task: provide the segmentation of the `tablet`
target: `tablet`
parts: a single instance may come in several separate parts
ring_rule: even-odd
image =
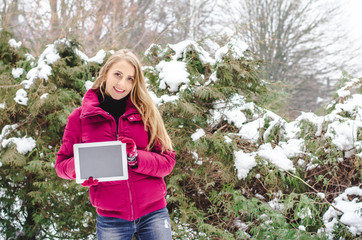
[[[73,145],[74,151],[74,157],[76,177],[76,183],[82,183],[90,177],[92,177],[100,182],[109,181],[125,180],[128,179],[128,170],[126,150],[126,144],[119,141],[110,141],[106,142],[84,143]]]

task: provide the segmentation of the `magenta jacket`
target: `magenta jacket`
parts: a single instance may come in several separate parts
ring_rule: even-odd
[[[166,186],[163,177],[170,174],[175,164],[175,155],[174,151],[161,153],[159,145],[155,147],[150,151],[145,150],[148,144],[148,133],[145,129],[140,115],[135,107],[129,98],[127,102],[125,113],[120,117],[118,127],[114,118],[109,114],[99,107],[99,101],[95,90],[90,89],[84,97],[82,106],[74,110],[70,115],[64,132],[63,143],[57,155],[55,166],[56,171],[59,177],[66,179],[76,179],[73,154],[73,144],[78,143],[110,141],[115,141],[121,136],[132,138],[135,142],[137,146],[138,158],[137,157],[138,167],[134,169],[128,168],[129,175],[129,179],[121,181],[101,182],[96,186],[91,186],[89,190],[90,200],[93,206],[97,208],[98,214],[108,217],[113,217],[125,219],[131,221],[151,212],[158,210],[166,206]]]

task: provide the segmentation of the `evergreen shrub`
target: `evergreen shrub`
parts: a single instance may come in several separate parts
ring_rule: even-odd
[[[361,155],[362,143],[361,104],[355,103],[355,107],[351,109],[337,97],[331,103],[325,116],[318,116],[312,113],[304,113],[294,121],[289,122],[261,106],[267,106],[268,84],[257,77],[261,61],[255,58],[239,41],[233,40],[211,56],[197,43],[188,41],[166,46],[152,45],[143,56],[144,70],[149,90],[162,115],[176,151],[176,165],[172,173],[166,177],[168,207],[171,218],[174,239],[312,239],[342,238],[349,239],[362,235],[357,228],[342,221],[338,212],[332,218],[325,214],[340,206],[334,200],[348,188],[361,184]],[[54,165],[68,115],[81,104],[84,94],[94,80],[99,69],[111,52],[104,52],[102,59],[90,59],[81,53],[79,44],[74,40],[58,40],[47,46],[40,57],[32,57],[24,47],[10,46],[11,33],[1,32],[0,49],[0,177],[0,237],[7,239],[95,239],[96,212],[88,200],[88,189],[80,186],[73,181],[60,179],[55,173]],[[338,125],[353,131],[355,139],[348,148],[341,145],[338,139],[348,136],[338,130]],[[361,202],[361,196],[354,187],[355,194],[348,194],[348,203]],[[352,82],[355,89],[360,89],[361,80],[348,78],[342,88]],[[360,96],[352,93],[343,97],[346,104]],[[17,68],[23,68],[23,73],[18,76],[12,71]]]

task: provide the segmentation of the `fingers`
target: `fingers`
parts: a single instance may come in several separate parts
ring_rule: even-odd
[[[89,182],[88,184],[89,180],[85,180],[81,185],[85,187],[88,186]]]
[[[89,179],[84,181],[81,185],[85,187],[90,186],[97,185],[99,181],[97,179],[93,179],[93,177],[89,177]]]

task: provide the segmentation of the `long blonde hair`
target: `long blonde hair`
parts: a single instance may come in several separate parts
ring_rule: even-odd
[[[100,70],[98,75],[91,89],[96,89],[100,90],[103,96],[106,82],[106,75],[113,64],[123,60],[127,61],[135,67],[135,77],[130,95],[131,100],[142,117],[142,120],[149,134],[149,142],[147,148],[148,150],[157,144],[162,146],[162,152],[166,150],[173,151],[171,140],[167,132],[161,115],[154,103],[147,90],[144,77],[139,59],[129,49],[122,49],[117,51],[111,56],[109,58]]]

